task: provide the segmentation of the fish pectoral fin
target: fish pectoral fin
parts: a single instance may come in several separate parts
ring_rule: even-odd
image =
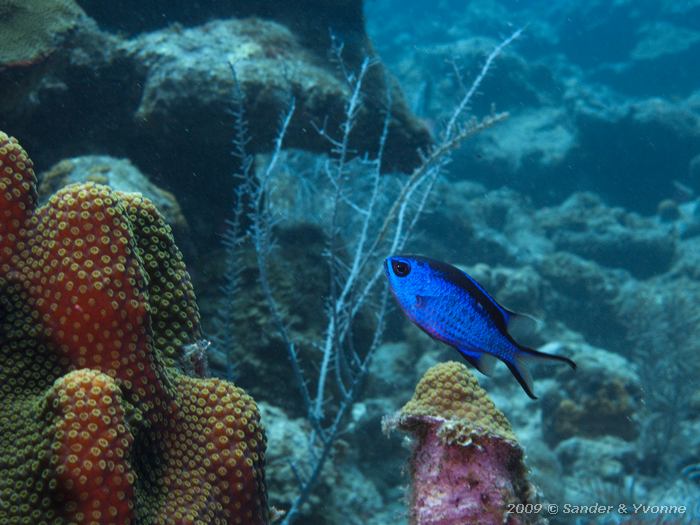
[[[483,374],[487,376],[491,376],[497,359],[492,355],[480,350],[474,349],[469,349],[457,348],[464,358],[464,359]]]
[[[420,309],[427,307],[429,303],[432,298],[431,296],[417,295],[415,297],[415,306],[418,308],[422,308]]]

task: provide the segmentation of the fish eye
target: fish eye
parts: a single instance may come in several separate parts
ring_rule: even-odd
[[[401,261],[391,261],[392,267],[394,272],[397,277],[404,277],[408,275],[411,271],[411,267],[409,263]]]

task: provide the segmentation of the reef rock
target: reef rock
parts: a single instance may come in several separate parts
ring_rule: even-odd
[[[559,369],[556,375],[558,385],[546,391],[542,398],[542,413],[543,435],[550,446],[554,446],[561,441],[574,436],[590,438],[606,436],[614,436],[631,442],[640,434],[636,417],[641,409],[642,388],[633,364],[622,356],[581,343],[567,343],[562,350],[559,343],[551,343],[540,350],[549,353],[560,353],[570,356],[578,365],[577,371]]]
[[[296,108],[283,146],[330,153],[334,147],[315,128],[323,128],[329,135],[338,136],[351,90],[350,77],[356,78],[365,58],[371,61],[363,83],[362,100],[348,148],[351,156],[376,153],[387,108],[391,117],[389,134],[383,152],[383,170],[409,171],[421,161],[417,150],[427,148],[432,141],[427,127],[410,113],[397,84],[381,65],[364,30],[361,1],[327,5],[282,4],[277,9],[262,1],[258,8],[247,2],[227,3],[220,20],[212,20],[211,12],[195,27],[172,26],[129,37],[108,33],[87,17],[75,27],[70,44],[59,48],[47,69],[35,69],[20,78],[12,72],[0,72],[0,119],[47,156],[39,160],[49,165],[61,159],[96,152],[119,156],[126,154],[141,169],[167,182],[167,187],[178,195],[200,193],[211,188],[230,188],[237,160],[231,156],[233,132],[233,77],[230,64],[235,64],[250,130],[249,153],[270,151],[280,118],[294,98]],[[190,223],[202,242],[216,238],[210,224],[222,224],[230,205],[231,191],[213,191],[206,195],[207,209],[184,201],[186,215],[196,207],[206,226]],[[332,59],[331,47],[343,44],[342,66]],[[138,13],[131,11],[128,17],[138,19]],[[142,2],[134,8],[149,10]]]
[[[400,78],[407,92],[414,94],[417,113],[435,122],[443,120],[455,97],[471,79],[495,44],[492,36],[502,34],[504,19],[525,30],[522,38],[510,45],[482,84],[483,95],[472,102],[477,112],[488,111],[489,102],[512,113],[507,122],[480,135],[462,150],[453,164],[455,181],[467,174],[492,188],[505,184],[525,193],[538,203],[553,204],[580,190],[596,191],[609,202],[649,215],[659,202],[676,194],[677,182],[689,185],[697,196],[700,186],[696,160],[700,145],[700,95],[695,77],[687,74],[700,51],[700,33],[696,28],[697,4],[668,1],[656,2],[647,10],[628,0],[605,6],[600,2],[559,2],[549,10],[528,2],[470,2],[455,10],[453,2],[414,1],[407,10],[399,0],[376,0],[366,4],[373,37],[384,58]],[[431,13],[422,24],[411,23],[418,13]]]
[[[182,127],[207,130],[207,140],[225,144],[231,139],[231,126],[220,122],[232,106],[233,81],[231,65],[235,65],[238,82],[245,95],[252,151],[268,151],[279,126],[269,124],[277,122],[293,97],[298,109],[292,119],[285,146],[312,151],[329,151],[329,142],[320,134],[309,130],[315,126],[335,135],[339,133],[350,91],[347,79],[328,60],[332,41],[324,38],[325,48],[310,48],[308,39],[296,31],[296,26],[259,18],[216,20],[194,28],[170,28],[139,36],[125,42],[120,48],[134,59],[137,70],[144,72],[145,79],[141,100],[134,116],[149,137],[162,141],[183,140]],[[426,129],[409,113],[398,87],[377,62],[368,69],[363,91],[364,97],[352,137],[352,148],[359,153],[377,150],[382,121],[377,118],[388,102],[392,118],[385,151],[385,169],[409,170],[419,162],[418,148],[427,146],[430,139]],[[349,62],[343,66],[357,76],[363,57],[374,57],[369,39],[360,37],[354,48],[344,51],[341,59]],[[391,90],[391,100],[386,98],[386,89]],[[188,135],[187,140],[202,140]]]
[[[544,280],[532,266],[524,266],[513,268],[508,268],[500,266],[489,266],[485,264],[478,264],[467,269],[468,273],[487,289],[501,304],[512,310],[520,312],[529,312],[534,316],[542,307],[545,284]]]
[[[609,489],[605,490],[607,486],[618,487],[618,493],[624,493],[621,489],[624,485],[626,473],[634,471],[638,463],[638,451],[635,444],[613,436],[604,436],[595,438],[575,437],[568,438],[557,445],[555,452],[563,469],[563,475],[565,480],[563,502],[583,504],[590,504],[591,498],[602,499],[601,504],[619,504],[619,495],[615,499],[615,492]],[[612,498],[605,498],[604,492],[611,492]]]
[[[675,253],[675,241],[670,228],[661,226],[654,221],[626,211],[621,208],[612,208],[604,205],[600,198],[590,193],[580,193],[572,196],[560,206],[543,210],[538,213],[539,222],[559,250],[568,251],[608,267],[625,269],[638,278],[644,278],[667,271],[670,267]]]
[[[605,345],[613,350],[624,349],[627,342],[627,330],[619,315],[619,297],[624,284],[629,278],[628,274],[621,270],[605,268],[594,262],[570,253],[560,251],[542,255],[535,266],[539,274],[546,283],[541,294],[541,305],[546,308],[547,318],[559,320],[585,336],[587,341],[595,345]],[[595,305],[594,309],[582,305]]]
[[[2,0],[0,4],[0,68],[24,67],[46,59],[64,43],[70,31],[86,17],[83,11],[74,0]]]
[[[388,509],[372,479],[360,470],[357,451],[361,448],[355,448],[341,438],[336,445],[318,478],[318,484],[301,510],[298,521],[311,524],[334,523],[346,523],[350,525],[360,525],[364,523],[391,523],[390,518],[382,522],[381,517],[397,510]],[[259,406],[267,433],[269,453],[266,458],[269,487],[269,498],[272,506],[284,511],[298,495],[299,485],[295,472],[308,474],[314,466],[313,458],[308,454],[308,439],[314,432],[305,418],[290,418],[279,408],[263,402]],[[348,507],[361,509],[356,515],[350,516],[347,511]],[[350,432],[347,437],[352,438],[356,433]],[[374,432],[380,432],[378,423]]]
[[[108,186],[114,190],[129,193],[140,193],[154,204],[167,222],[175,232],[184,233],[188,227],[179,204],[173,194],[160,188],[153,183],[127,159],[119,159],[107,156],[96,155],[71,158],[61,161],[39,176],[40,183],[38,190],[40,203],[44,203],[56,192],[68,185],[77,183],[90,182]]]
[[[438,182],[434,197],[434,209],[422,222],[421,226],[431,235],[424,239],[416,239],[419,248],[435,257],[470,265],[481,263],[492,265],[516,267],[536,260],[539,255],[553,250],[552,242],[548,240],[535,220],[534,211],[528,199],[519,193],[507,188],[489,191],[483,185],[466,180],[450,181],[443,180]]]
[[[374,397],[386,399],[397,399],[405,392],[410,391],[418,378],[415,373],[416,363],[421,356],[416,345],[410,345],[405,342],[397,342],[395,343],[386,343],[377,348],[373,360],[374,373],[368,377],[367,397]]]

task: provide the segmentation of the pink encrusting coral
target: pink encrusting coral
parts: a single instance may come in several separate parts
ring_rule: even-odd
[[[410,507],[411,525],[460,525],[471,524],[488,525],[544,523],[534,515],[517,512],[519,504],[527,504],[532,500],[531,487],[527,480],[522,451],[505,416],[497,409],[473,376],[463,364],[447,361],[428,370],[417,386],[413,398],[404,406],[395,421],[399,428],[412,434],[415,440],[409,469],[412,479]]]

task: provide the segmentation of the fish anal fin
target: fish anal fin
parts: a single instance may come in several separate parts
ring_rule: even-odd
[[[487,376],[491,376],[497,359],[492,355],[480,350],[470,349],[458,349],[466,361],[468,362],[481,373]]]

